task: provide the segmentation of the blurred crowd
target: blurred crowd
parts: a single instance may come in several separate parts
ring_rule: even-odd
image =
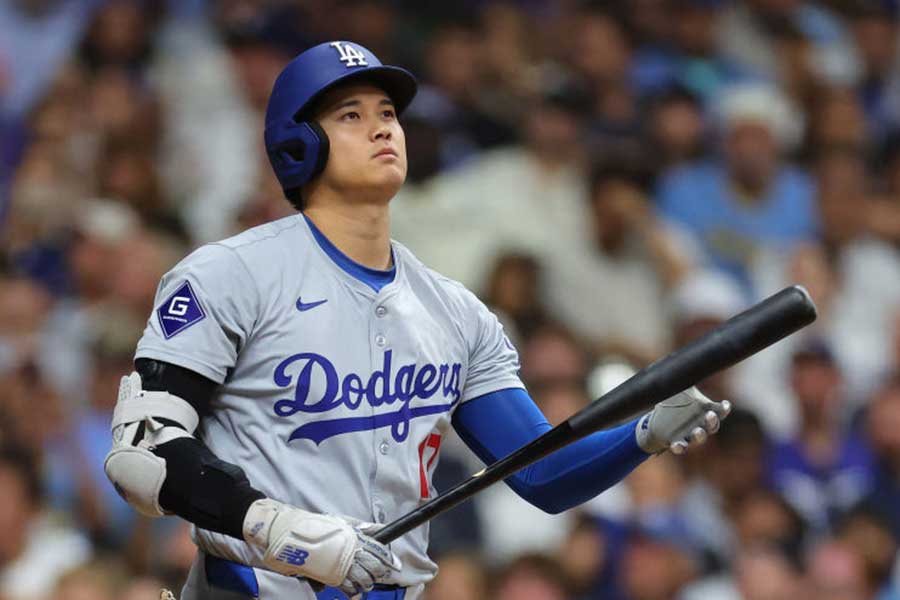
[[[275,76],[294,54],[320,41],[349,38],[371,48],[384,62],[409,67],[420,79],[420,93],[403,118],[409,156],[409,180],[393,203],[393,234],[431,267],[469,286],[500,315],[522,358],[522,377],[551,423],[560,422],[640,368],[788,284],[803,284],[820,308],[817,324],[699,386],[713,399],[731,399],[737,407],[717,436],[685,457],[655,456],[617,486],[585,506],[551,518],[499,485],[432,524],[432,552],[441,569],[427,600],[900,600],[900,46],[900,10],[892,0],[536,0],[429,2],[398,0],[9,0],[0,2],[0,538],[0,600],[149,600],[162,585],[178,588],[194,555],[189,528],[177,519],[142,520],[120,499],[102,474],[119,377],[128,372],[161,275],[194,247],[291,213],[267,164],[261,136],[266,101]],[[459,441],[446,444],[435,478],[443,490],[480,466]]]

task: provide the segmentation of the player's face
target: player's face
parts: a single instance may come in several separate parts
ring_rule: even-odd
[[[407,168],[407,162],[404,132],[399,123],[393,103],[384,91],[370,84],[359,84],[338,88],[325,96],[317,120],[329,137],[330,151],[325,170],[322,175],[323,183],[352,197],[364,198],[377,197],[389,199],[397,192],[405,179]]]

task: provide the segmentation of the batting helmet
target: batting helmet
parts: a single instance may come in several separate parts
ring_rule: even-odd
[[[341,83],[359,80],[372,82],[385,91],[392,100],[398,115],[407,107],[416,93],[417,83],[413,75],[403,68],[383,65],[373,53],[364,47],[348,41],[335,41],[320,44],[301,53],[288,64],[279,75],[274,85],[266,110],[265,143],[269,160],[285,194],[291,199],[290,193],[311,180],[324,169],[329,151],[329,143],[326,134],[318,124],[309,120],[309,108],[326,91]]]

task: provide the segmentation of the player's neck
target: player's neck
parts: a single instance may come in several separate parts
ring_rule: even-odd
[[[304,213],[330,242],[353,261],[370,268],[384,270],[392,266],[390,246],[390,218],[388,205],[365,204],[361,205],[327,204],[316,204],[305,209]]]

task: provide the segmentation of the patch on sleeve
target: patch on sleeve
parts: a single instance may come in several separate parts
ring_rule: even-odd
[[[170,338],[207,317],[187,280],[156,310],[158,318],[166,339]]]

